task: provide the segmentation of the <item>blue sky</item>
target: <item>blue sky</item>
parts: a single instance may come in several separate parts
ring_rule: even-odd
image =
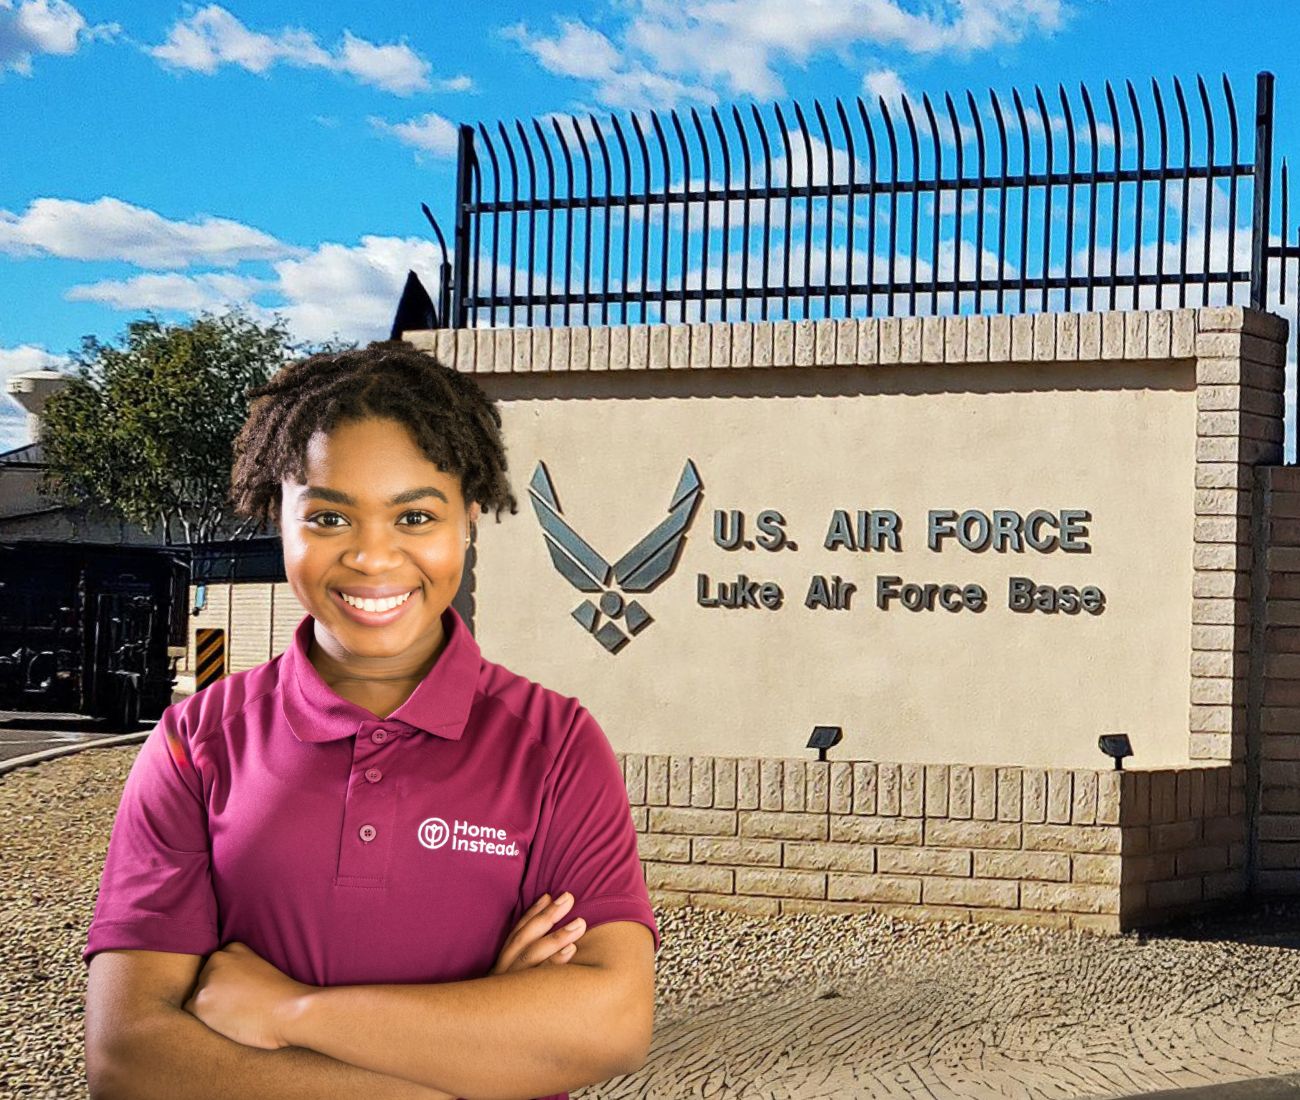
[[[456,124],[579,110],[597,112],[843,96],[1045,87],[1114,80],[1229,75],[1247,121],[1257,69],[1277,74],[1278,149],[1300,154],[1300,6],[1287,0],[801,0],[548,0],[525,4],[247,2],[203,6],[154,0],[127,5],[87,0],[0,0],[0,376],[59,362],[87,333],[110,339],[148,309],[172,320],[237,300],[284,315],[299,339],[372,339],[386,334],[406,269],[415,267],[432,287],[437,253],[418,206],[425,200],[450,230]],[[16,405],[0,395],[0,450],[26,442],[25,421]]]

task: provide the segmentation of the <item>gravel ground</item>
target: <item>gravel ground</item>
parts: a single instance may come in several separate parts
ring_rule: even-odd
[[[1300,1071],[1300,905],[1289,904],[1187,925],[1174,934],[1112,937],[1013,927],[908,922],[879,916],[754,918],[710,910],[660,910],[656,1037],[650,1060],[640,1073],[574,1094],[588,1100],[622,1097],[1100,1097]],[[82,1022],[86,972],[80,958],[117,801],[138,745],[88,751],[16,771],[0,779],[0,970],[7,992],[0,1000],[0,1097],[85,1098]]]

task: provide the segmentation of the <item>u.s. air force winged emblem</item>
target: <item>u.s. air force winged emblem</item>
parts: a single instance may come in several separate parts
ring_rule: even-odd
[[[539,461],[530,482],[529,495],[538,518],[552,562],[559,573],[582,593],[600,593],[598,604],[586,598],[571,615],[611,653],[615,653],[653,619],[636,598],[625,602],[624,593],[644,593],[656,587],[673,568],[703,488],[693,462],[688,458],[669,505],[668,516],[617,561],[612,566],[563,519],[551,478],[543,462]],[[598,626],[602,612],[606,621]],[[611,573],[617,588],[611,586]]]

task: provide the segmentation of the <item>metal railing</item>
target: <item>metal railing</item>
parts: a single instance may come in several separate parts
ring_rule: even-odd
[[[1182,306],[1238,301],[1268,307],[1270,262],[1277,261],[1276,297],[1285,301],[1289,259],[1300,261],[1300,245],[1269,237],[1273,134],[1273,76],[1257,75],[1253,127],[1242,122],[1228,78],[1214,85],[1197,76],[1193,95],[1176,78],[1166,90],[1154,79],[1144,97],[1131,82],[1068,93],[976,97],[864,102],[782,108],[632,115],[627,120],[569,116],[460,127],[452,261],[433,214],[424,208],[444,250],[436,317],[451,326],[636,323]],[[1282,226],[1288,224],[1286,164],[1282,164]]]

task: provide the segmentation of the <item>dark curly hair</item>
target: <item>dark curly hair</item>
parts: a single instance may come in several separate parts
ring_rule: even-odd
[[[466,506],[476,501],[495,510],[498,523],[503,508],[515,514],[519,508],[506,477],[507,464],[499,409],[472,377],[447,367],[402,341],[382,341],[355,350],[311,356],[284,364],[266,383],[246,390],[251,402],[248,418],[235,439],[230,498],[235,513],[260,521],[279,520],[281,480],[288,478],[305,479],[306,444],[316,431],[328,432],[341,423],[374,416],[403,422],[425,455],[445,472],[459,476]]]

